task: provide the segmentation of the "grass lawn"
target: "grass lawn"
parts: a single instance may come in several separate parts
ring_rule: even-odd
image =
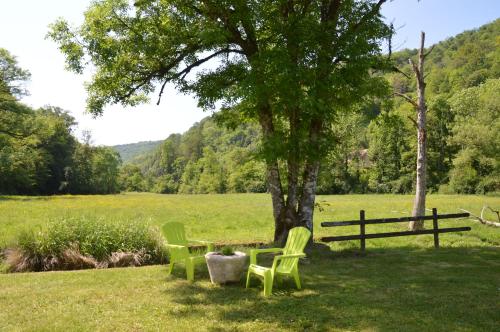
[[[449,220],[442,223],[449,226],[470,225],[472,232],[440,235],[442,248],[434,250],[432,235],[371,240],[367,241],[368,255],[360,256],[354,248],[358,242],[346,242],[329,247],[319,244],[300,266],[304,290],[296,291],[291,280],[276,288],[272,297],[261,297],[261,284],[254,280],[252,290],[243,289],[243,283],[221,287],[210,284],[206,267],[200,267],[196,274],[196,283],[190,284],[184,280],[184,269],[176,268],[173,276],[166,277],[166,266],[40,273],[0,274],[0,331],[95,331],[148,331],[152,330],[183,331],[279,331],[283,330],[302,331],[498,331],[500,324],[500,231],[468,220]],[[75,216],[112,219],[144,220],[157,225],[167,221],[183,221],[190,237],[234,243],[271,240],[272,232],[270,198],[266,195],[213,195],[175,196],[144,194],[128,194],[115,196],[5,197],[0,199],[0,247],[12,242],[19,229],[42,227],[47,220]],[[411,208],[412,196],[351,195],[347,196],[322,196],[318,198],[323,210],[315,213],[315,236],[355,233],[356,228],[319,229],[319,221],[355,219],[360,208],[367,210],[367,218],[408,215]],[[430,195],[428,207],[437,207],[440,213],[453,213],[460,207],[478,213],[484,203],[498,208],[500,197]],[[367,233],[400,229],[405,225],[367,226]],[[271,257],[264,257],[264,263],[270,263]]]

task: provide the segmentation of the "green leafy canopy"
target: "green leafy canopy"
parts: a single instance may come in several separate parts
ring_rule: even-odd
[[[335,119],[335,114],[365,101],[370,96],[383,94],[387,91],[385,81],[373,74],[373,68],[381,68],[384,64],[380,54],[380,41],[390,34],[390,28],[384,24],[378,11],[384,1],[244,1],[240,0],[220,1],[170,0],[148,1],[105,0],[94,2],[85,14],[85,22],[73,30],[64,19],[52,24],[48,36],[56,42],[66,57],[68,68],[78,73],[91,64],[96,71],[88,87],[87,110],[95,115],[101,114],[107,104],[137,105],[156,91],[160,99],[166,82],[172,82],[179,90],[197,95],[200,108],[211,109],[221,105],[221,117],[230,122],[231,114],[262,121],[259,111],[263,106],[271,108],[275,129],[272,136],[267,137],[267,147],[275,154],[286,155],[292,146],[297,146],[308,155],[311,120],[320,116],[327,124]],[[292,134],[290,121],[296,121]],[[328,124],[322,130],[328,133]]]

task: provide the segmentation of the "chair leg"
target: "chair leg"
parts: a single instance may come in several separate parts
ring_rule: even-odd
[[[194,266],[193,262],[189,259],[187,259],[185,260],[185,264],[186,270],[187,280],[191,282],[194,282]]]
[[[268,296],[271,295],[272,291],[273,283],[273,276],[271,272],[272,271],[266,271],[264,274],[264,296]]]
[[[251,274],[250,268],[247,273],[246,286],[246,288],[249,288],[250,284],[250,280]]]
[[[301,284],[299,275],[298,270],[294,270],[293,273],[293,277],[295,281],[297,288],[297,289],[301,289]]]
[[[167,275],[170,275],[172,273],[174,265],[174,263],[172,260],[169,265],[169,267],[167,271]]]

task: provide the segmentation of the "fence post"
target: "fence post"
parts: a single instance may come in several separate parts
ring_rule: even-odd
[[[361,240],[360,238],[361,250],[363,252],[365,252],[365,212],[364,210],[360,210],[360,234]]]
[[[433,216],[433,220],[434,240],[434,244],[435,248],[439,248],[439,242],[438,223],[438,218],[437,209],[435,208],[432,209]]]

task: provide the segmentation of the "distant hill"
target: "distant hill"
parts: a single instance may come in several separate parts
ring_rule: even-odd
[[[162,140],[156,141],[146,141],[134,143],[110,146],[119,153],[122,160],[124,164],[128,163],[135,158],[153,151],[164,141]]]

